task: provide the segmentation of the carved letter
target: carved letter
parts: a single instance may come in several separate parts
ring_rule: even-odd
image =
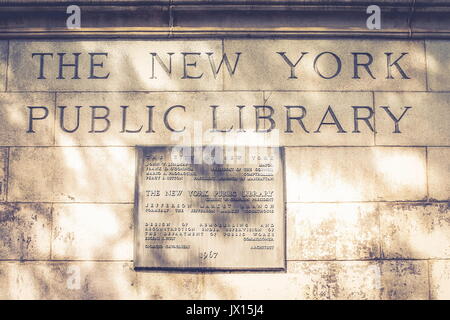
[[[104,76],[98,76],[94,75],[94,69],[95,67],[99,67],[103,68],[103,62],[99,63],[94,63],[94,57],[98,55],[102,55],[106,57],[108,56],[108,53],[89,53],[90,57],[91,55],[90,64],[90,74],[89,79],[106,79],[108,78],[110,73]]]
[[[410,79],[398,63],[400,59],[401,59],[406,55],[409,53],[402,53],[400,57],[393,62],[391,64],[391,58],[392,52],[389,53],[385,53],[385,54],[387,57],[387,75],[386,79],[394,79],[394,78],[391,73],[391,67],[395,65],[395,66],[400,73],[403,79]]]
[[[320,133],[320,129],[322,125],[335,125],[338,129],[338,133],[346,133],[346,132],[341,125],[338,120],[331,106],[330,105],[327,109],[327,110],[323,117],[319,126],[316,131],[313,132],[318,133]],[[333,120],[333,122],[324,122],[324,121],[328,114],[330,114]]]
[[[270,106],[254,106],[256,114],[256,132],[271,132],[275,127],[275,122],[272,116],[274,113],[274,109]],[[259,130],[259,125],[260,119],[262,119],[269,120],[270,124],[270,128],[269,129],[265,129]],[[260,109],[262,109],[264,114],[265,114],[265,109],[267,109],[270,111],[268,115],[260,115]]]
[[[187,68],[188,66],[197,67],[197,62],[187,63],[186,58],[186,56],[191,55],[199,55],[202,53],[190,52],[182,52],[184,64],[183,65],[183,75],[182,79],[200,79],[203,75],[203,73],[198,76],[194,76],[188,75]]]
[[[295,69],[297,65],[308,52],[301,52],[301,55],[294,65],[285,54],[287,52],[277,52],[289,66],[290,68],[290,77],[287,78],[290,79],[297,79],[297,77],[295,73]]]
[[[88,133],[100,133],[105,132],[109,129],[110,125],[110,121],[108,118],[110,111],[108,107],[104,106],[91,106],[92,111],[91,122],[91,129]],[[95,120],[105,120],[106,124],[105,128],[101,130],[95,130]],[[102,116],[98,116],[96,111],[97,109],[101,109],[105,110],[105,114]]]
[[[73,53],[74,57],[74,63],[72,64],[67,64],[63,63],[65,53],[57,53],[59,57],[59,74],[57,78],[58,79],[65,79],[63,75],[63,67],[73,67],[74,69],[74,77],[73,75],[72,79],[80,79],[78,76],[78,71],[79,55],[82,53]]]
[[[241,52],[237,52],[235,53],[237,56],[233,68],[231,68],[231,66],[226,54],[223,54],[222,60],[221,61],[217,69],[215,68],[215,64],[213,59],[211,57],[214,53],[211,52],[207,52],[208,57],[214,77],[215,78],[217,78],[218,73],[219,73],[223,63],[225,63],[227,70],[231,77],[235,73]]]
[[[57,107],[60,109],[60,128],[65,132],[71,133],[75,132],[79,128],[80,122],[80,109],[83,107],[81,106],[75,106],[75,107],[77,110],[77,120],[76,125],[74,129],[68,129],[66,128],[64,123],[65,111],[66,106],[61,106]]]
[[[410,109],[413,107],[407,106],[404,107],[405,109],[398,119],[389,109],[389,106],[381,106],[381,108],[385,110],[385,111],[394,122],[394,126],[395,126],[393,133],[401,133],[400,129],[399,128],[399,123],[400,121],[406,113],[408,109]]]
[[[306,116],[306,111],[305,107],[301,106],[285,106],[286,110],[287,108],[286,115],[286,129],[285,133],[293,133],[291,122],[291,120],[297,120],[300,125],[305,132],[308,133],[310,132],[306,129],[302,119]],[[301,111],[301,115],[296,117],[292,116],[291,115],[291,109],[295,109],[294,108],[300,109]]]
[[[232,130],[233,129],[233,125],[228,129],[217,129],[217,118],[216,116],[217,112],[217,108],[220,106],[215,105],[211,105],[213,106],[209,106],[213,109],[212,112],[212,127],[211,132],[228,132]]]
[[[153,129],[153,110],[154,106],[147,106],[148,110],[148,131],[147,129],[146,133],[154,133],[155,131]]]
[[[335,77],[340,73],[342,64],[340,59],[337,55],[332,52],[323,52],[320,54],[315,58],[313,66],[314,66],[314,69],[319,76],[325,79],[331,79]],[[333,56],[336,61],[337,67],[336,71],[333,75],[329,76],[324,76],[319,70],[317,64],[319,58],[324,54],[328,54],[332,56]]]
[[[126,129],[126,119],[128,106],[121,106],[122,110],[122,128],[121,133],[138,133],[142,130],[143,126],[142,124],[139,129],[134,130],[130,130]]]
[[[43,106],[28,106],[29,112],[29,117],[28,128],[27,133],[35,133],[35,131],[33,129],[33,120],[42,120],[46,119],[49,113],[48,108]],[[43,109],[44,111],[44,115],[40,117],[35,117],[34,114],[34,110],[36,109]]]
[[[360,66],[364,67],[369,75],[374,79],[376,79],[373,75],[369,67],[372,62],[373,62],[373,58],[371,54],[364,52],[352,52],[354,59],[354,74],[353,79],[360,79],[360,77],[358,73],[358,67]],[[368,62],[366,63],[359,63],[358,60],[358,56],[360,55],[364,55],[368,57]]]
[[[353,133],[360,133],[358,125],[358,120],[362,120],[365,122],[372,132],[374,132],[372,125],[369,120],[370,119],[372,118],[374,113],[373,109],[367,106],[355,106],[351,107],[354,109],[354,128]],[[359,110],[361,109],[365,109],[369,111],[369,115],[365,117],[359,117]]]
[[[37,79],[46,79],[44,73],[44,57],[47,56],[47,55],[52,57],[53,59],[53,54],[51,53],[32,53],[32,58],[34,58],[34,56],[39,56],[40,58],[39,76]]]
[[[246,107],[243,105],[238,106],[236,107],[239,108],[239,130],[237,131],[241,132],[245,132],[245,130],[243,128],[242,110],[242,109]]]
[[[157,79],[157,77],[155,75],[155,58],[166,73],[166,74],[170,76],[171,75],[172,67],[172,55],[174,54],[173,52],[169,52],[167,53],[169,56],[169,67],[166,66],[157,53],[152,53],[154,52],[150,53],[152,56],[152,77],[151,75],[150,79]]]
[[[184,131],[186,127],[183,127],[183,129],[177,130],[170,126],[169,122],[168,121],[168,116],[171,111],[176,108],[181,108],[185,113],[185,107],[181,105],[175,105],[167,109],[165,113],[164,114],[164,118],[163,116],[164,123],[167,129],[173,132],[182,132]]]

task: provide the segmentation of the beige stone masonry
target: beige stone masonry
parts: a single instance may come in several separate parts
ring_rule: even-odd
[[[50,259],[51,234],[51,204],[31,203],[24,204],[10,203],[0,204],[0,259],[15,260],[46,260]]]
[[[8,42],[6,41],[0,41],[0,92],[6,90],[7,80],[6,74],[7,70],[7,66],[8,46]]]
[[[339,204],[333,203],[315,204],[288,204],[287,209],[287,260],[358,260],[375,259],[380,257],[379,220],[377,205],[372,203],[353,203]]]
[[[335,202],[358,201],[392,201],[423,200],[427,198],[426,177],[426,163],[425,148],[407,148],[379,147],[375,148],[355,147],[340,148],[336,147],[312,147],[310,148],[287,148],[286,153],[286,185],[288,202]]]
[[[431,199],[442,200],[450,200],[450,148],[427,148],[428,164],[428,175],[429,193]]]
[[[413,260],[393,260],[391,261],[383,261],[381,264],[382,290],[382,299],[389,300],[424,300],[429,299],[428,263],[427,261]]]
[[[155,272],[133,272],[131,262],[0,262],[0,298],[5,299],[167,299],[175,298],[190,299],[351,299],[427,299],[429,294],[427,261],[415,260],[401,261],[323,261],[289,262],[287,273],[232,273],[178,274]],[[433,280],[445,279],[445,261],[433,265]],[[444,297],[446,292],[433,281],[435,297]],[[80,275],[80,282],[74,281],[73,274]],[[42,288],[41,283],[47,284]]]
[[[11,148],[10,155],[8,201],[66,202],[97,202],[120,203],[132,203],[134,199],[134,175],[135,153],[133,148],[112,147],[108,148],[100,148],[88,147],[82,148],[72,147],[66,148],[39,147],[35,148]]]
[[[223,39],[193,40],[12,40],[0,42],[0,299],[402,299],[450,299],[450,169],[450,42],[434,40],[292,39]],[[284,147],[286,243],[286,271],[181,272],[133,269],[133,215],[135,184],[136,146],[177,145],[206,145],[210,144],[271,145]],[[228,60],[220,64],[226,52]],[[78,59],[77,74],[73,64]]]
[[[54,141],[53,135],[54,121],[54,111],[55,95],[50,93],[0,93],[0,119],[1,123],[0,130],[0,146],[30,146],[53,145]],[[31,122],[30,119],[36,119]]]
[[[133,260],[133,206],[128,204],[56,204],[53,209],[52,236],[52,260]]]
[[[29,262],[22,263],[13,262],[0,262],[0,299],[103,299],[137,299],[136,281],[136,274],[132,268],[132,264],[128,262]]]
[[[428,40],[425,41],[426,47],[427,68],[428,82],[428,89],[432,91],[450,91],[450,43],[446,41]]]
[[[379,145],[425,146],[450,146],[450,93],[408,93],[404,92],[400,93],[379,93],[375,92],[376,144]],[[392,117],[398,118],[398,128],[396,129],[395,122]],[[381,107],[389,107],[390,114],[384,109]]]
[[[446,300],[450,299],[450,260],[438,260],[434,261],[430,261],[430,288],[431,298],[434,299]]]
[[[448,203],[404,203],[386,204],[380,204],[381,238],[382,242],[383,258],[392,259],[429,259],[450,258],[450,211]]]

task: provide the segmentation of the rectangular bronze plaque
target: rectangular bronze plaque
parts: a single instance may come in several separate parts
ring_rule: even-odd
[[[219,146],[197,147],[161,147],[138,147],[136,187],[135,220],[135,267],[140,268],[244,269],[283,269],[285,265],[285,219],[283,165],[281,149],[277,147],[223,147]]]

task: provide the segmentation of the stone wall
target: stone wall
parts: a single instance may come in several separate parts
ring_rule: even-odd
[[[189,299],[450,299],[450,128],[450,42],[433,40],[398,41],[372,40],[250,40],[212,39],[181,41],[48,41],[14,40],[0,42],[0,299],[88,299],[111,298]],[[195,123],[202,123],[204,131],[210,124],[210,106],[215,104],[228,108],[220,111],[220,128],[228,128],[237,121],[236,105],[243,105],[243,126],[250,131],[255,129],[255,106],[272,106],[278,134],[276,142],[285,148],[286,224],[287,269],[282,272],[208,272],[134,271],[133,266],[133,210],[136,145],[177,144],[177,134],[168,130],[162,119],[168,106],[185,105],[186,111],[170,114],[171,127],[187,127],[183,135],[194,135]],[[225,64],[216,76],[212,71],[206,52],[213,52],[217,68],[223,53],[227,53],[232,67],[238,51],[242,53],[235,73],[231,75]],[[173,52],[173,72],[169,76],[155,59],[157,76],[151,80],[149,51],[158,53],[167,65],[168,52]],[[374,58],[370,74],[363,66],[358,69],[360,77],[356,79],[352,52],[369,52]],[[73,67],[64,67],[62,79],[58,79],[58,53],[66,53],[66,63],[73,63],[73,53],[79,53],[79,79],[75,79]],[[292,132],[288,132],[285,106],[303,106],[307,112],[302,123],[292,120]],[[110,126],[104,133],[106,121],[92,120],[93,106],[108,106]],[[302,51],[308,51],[292,78],[291,70],[277,53],[284,51],[294,63]],[[336,61],[329,54],[314,68],[314,59],[322,52],[334,52],[341,60],[341,72],[332,79],[323,78],[335,74]],[[189,76],[200,79],[187,79],[181,52],[199,52],[194,58],[198,65],[189,67]],[[355,106],[365,106],[375,114],[367,121],[355,120]],[[39,59],[31,55],[37,52],[55,54],[46,60],[45,74],[39,79]],[[108,79],[92,79],[89,52],[108,52],[108,57],[96,56],[95,75]],[[341,126],[326,124],[318,130],[330,105]],[[398,63],[409,79],[394,65],[387,64],[388,53],[392,53],[391,63],[405,51],[409,54]],[[126,125],[129,131],[144,128],[138,133],[125,132],[121,105],[130,107]],[[407,106],[411,107],[399,122],[399,133],[385,106],[398,118]],[[148,127],[148,105],[154,106],[152,128]],[[80,289],[72,287],[74,274],[80,274]],[[80,106],[80,121],[77,127],[76,106]],[[67,107],[62,125],[62,106]],[[105,115],[102,108],[96,116]]]

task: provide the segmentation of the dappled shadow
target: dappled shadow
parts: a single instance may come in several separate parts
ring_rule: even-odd
[[[301,147],[300,132],[288,143],[286,162],[287,206],[299,202],[314,206],[318,203],[359,203],[362,207],[367,202],[375,206],[375,231],[366,233],[368,245],[356,244],[358,236],[339,230],[348,228],[356,233],[364,232],[367,222],[359,212],[338,211],[346,217],[338,217],[333,210],[325,212],[323,221],[316,224],[288,225],[288,247],[304,228],[317,226],[318,230],[310,230],[309,257],[287,257],[287,272],[259,271],[152,270],[134,270],[133,265],[133,213],[136,145],[175,145],[173,137],[181,134],[167,132],[164,126],[163,111],[168,106],[186,103],[190,112],[173,115],[171,124],[177,129],[202,117],[206,112],[202,110],[209,93],[177,93],[184,90],[195,91],[207,82],[213,82],[209,89],[222,89],[224,84],[218,80],[207,79],[192,87],[165,79],[156,85],[148,85],[148,75],[130,55],[125,54],[114,66],[114,73],[124,76],[105,90],[127,91],[134,86],[143,92],[79,93],[87,88],[68,85],[56,93],[1,93],[0,98],[2,127],[10,130],[0,138],[7,183],[1,189],[0,222],[0,299],[104,299],[140,298],[151,299],[183,298],[226,299],[260,297],[270,299],[362,299],[427,297],[429,259],[449,259],[449,212],[448,199],[430,200],[427,177],[427,151],[426,147],[377,147],[357,141],[366,146],[330,147]],[[36,133],[25,133],[28,126],[27,105],[52,105],[55,99],[57,106],[70,106],[66,126],[72,128],[76,125],[74,106],[81,104],[83,121],[75,135],[60,131],[58,117],[60,110],[51,109],[47,119],[35,123]],[[115,120],[107,133],[90,133],[89,106],[109,106]],[[140,105],[143,110],[128,113],[128,129],[134,129],[144,126],[142,132],[121,134],[121,104],[129,104],[130,109]],[[81,42],[75,45],[77,50],[104,50],[104,44]],[[233,223],[230,215],[211,215],[211,224]],[[210,93],[215,99],[209,103],[221,103],[220,95],[244,97],[244,92]],[[294,223],[304,223],[306,219],[321,219],[316,216],[295,211]],[[148,133],[148,105],[154,105],[154,133]],[[324,96],[310,91],[305,102],[324,101]],[[315,250],[324,244],[330,248],[330,256],[315,255]],[[171,259],[162,251],[152,257],[162,265]],[[206,44],[200,48],[192,41],[188,49],[205,51],[217,49]],[[200,175],[210,174],[208,166],[194,165],[195,172]],[[247,190],[245,183],[233,182],[231,188],[238,193]],[[253,104],[262,104],[262,92],[255,92]],[[144,41],[139,44],[129,43],[131,49],[144,45],[152,49],[152,44]],[[350,136],[344,136],[335,145],[345,145]],[[128,49],[125,40],[117,50],[124,53]],[[416,75],[420,70],[420,64],[410,67]],[[232,201],[232,209],[239,210],[241,205]],[[374,141],[375,135],[369,132],[367,141]],[[324,50],[325,45],[322,41],[316,50]],[[437,61],[429,57],[433,69]],[[149,92],[163,89],[175,92]],[[203,203],[199,198],[194,204],[198,206]],[[223,186],[214,184],[212,191]],[[319,146],[327,141],[317,139]],[[250,215],[248,222],[257,219]],[[185,134],[194,134],[190,128]]]

